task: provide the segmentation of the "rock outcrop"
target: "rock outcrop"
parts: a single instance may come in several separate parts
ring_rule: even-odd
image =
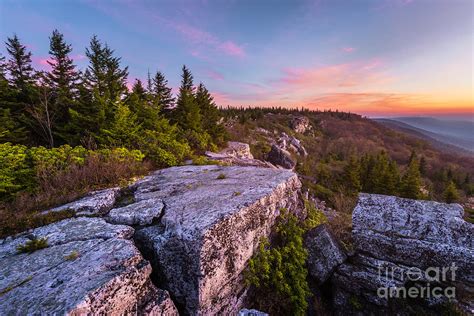
[[[250,147],[248,144],[239,142],[231,141],[227,143],[227,147],[219,153],[234,157],[238,158],[245,159],[255,159],[250,151]]]
[[[459,205],[406,199],[390,196],[361,194],[357,205],[353,213],[353,233],[356,255],[337,269],[333,281],[336,288],[335,305],[341,310],[348,310],[357,298],[364,309],[377,308],[387,311],[394,310],[401,311],[403,307],[398,304],[397,297],[390,296],[390,288],[414,288],[423,289],[438,287],[443,291],[451,290],[455,291],[455,302],[466,311],[474,312],[474,225],[463,220],[463,208]],[[417,305],[427,308],[434,308],[448,299],[445,291],[445,295],[438,297],[432,293],[430,297],[418,295],[414,298]]]
[[[290,127],[295,131],[298,133],[304,133],[308,130],[311,129],[311,125],[309,120],[307,117],[303,116],[299,116],[294,118],[290,121]]]
[[[0,309],[4,315],[59,314],[84,315],[89,314],[117,314],[134,313],[158,315],[166,311],[167,315],[176,315],[176,310],[166,291],[158,289],[150,281],[151,265],[146,261],[130,239],[134,232],[133,228],[121,225],[112,225],[99,218],[72,218],[35,229],[30,232],[0,240]],[[18,253],[17,247],[28,242],[31,238],[46,239],[48,244],[46,248],[37,250],[30,254]]]
[[[287,135],[286,133],[282,132],[280,136],[277,141],[278,146],[282,149],[288,151],[292,151],[297,154],[303,156],[307,156],[308,154],[305,148],[301,143],[301,141],[296,138],[297,137]]]
[[[241,309],[246,290],[243,280],[242,272],[259,243],[261,237],[268,236],[281,208],[296,212],[299,206],[298,192],[300,183],[296,175],[291,171],[251,167],[192,166],[171,168],[159,171],[135,184],[135,200],[139,203],[149,200],[161,199],[165,206],[165,211],[158,225],[142,228],[136,232],[135,238],[138,245],[152,262],[159,286],[169,291],[176,304],[184,313],[210,315],[218,313],[227,314],[235,314]]]
[[[272,164],[268,162],[255,159],[250,151],[250,147],[248,144],[239,142],[228,142],[228,146],[224,149],[218,153],[208,151],[204,154],[208,159],[216,161],[223,165],[232,166],[247,166],[269,168],[275,168]]]
[[[120,194],[120,187],[105,189],[104,190],[96,191],[91,192],[84,197],[76,201],[69,203],[63,205],[43,212],[43,213],[56,212],[68,210],[74,211],[76,215],[80,216],[91,215],[100,215],[105,213],[111,209],[114,205],[116,201]]]
[[[296,162],[292,159],[291,154],[287,151],[274,144],[275,145],[272,145],[271,149],[267,156],[267,160],[271,163],[277,166],[279,166],[286,169],[292,169],[296,166]]]
[[[305,247],[307,248],[308,252],[307,266],[310,277],[314,278],[317,283],[321,284],[328,280],[336,268],[346,260],[346,255],[326,225],[324,224],[313,229],[306,234],[304,241]]]

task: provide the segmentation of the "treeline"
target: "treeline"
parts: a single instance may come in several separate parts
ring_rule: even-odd
[[[146,84],[137,79],[130,92],[127,86],[128,68],[122,66],[121,60],[109,46],[94,35],[85,51],[89,63],[84,72],[78,69],[71,56],[72,48],[65,40],[63,35],[55,29],[50,38],[50,57],[47,61],[51,70],[46,72],[35,70],[32,64],[32,54],[16,35],[8,38],[5,44],[9,56],[0,56],[0,142],[52,148],[66,144],[73,146],[81,145],[89,149],[115,147],[123,147],[140,150],[158,166],[175,165],[193,153],[211,149],[225,140],[225,130],[218,122],[220,115],[211,95],[203,83],[195,86],[190,70],[183,65],[181,86],[175,99],[163,73],[158,70],[153,76],[149,74]]]
[[[221,108],[221,111],[225,119],[237,119],[239,123],[243,124],[248,121],[255,121],[263,118],[265,114],[299,115],[320,114],[324,114],[338,118],[342,119],[349,120],[357,118],[361,118],[361,116],[357,114],[335,110],[314,110],[302,107],[270,107],[232,107],[228,106],[227,108]]]

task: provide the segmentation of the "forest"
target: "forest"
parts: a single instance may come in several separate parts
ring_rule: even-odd
[[[12,233],[27,227],[40,225],[31,222],[46,220],[32,214],[38,210],[74,199],[91,190],[121,184],[152,169],[177,165],[208,149],[213,150],[225,142],[226,136],[224,128],[218,124],[220,113],[204,83],[195,85],[192,73],[185,65],[182,69],[182,81],[176,99],[163,73],[158,71],[153,75],[149,74],[146,84],[136,79],[131,89],[127,88],[128,68],[121,65],[121,60],[109,46],[94,35],[85,51],[89,64],[84,71],[78,69],[71,56],[72,48],[59,31],[55,30],[50,37],[50,57],[47,61],[51,71],[37,71],[32,64],[32,54],[16,35],[8,38],[5,44],[8,56],[0,56],[0,211],[2,215],[1,235]]]
[[[288,118],[297,115],[307,116],[315,128],[309,133],[297,136],[308,150],[308,157],[297,157],[296,171],[301,177],[305,189],[337,210],[350,214],[358,192],[379,193],[417,199],[430,199],[449,202],[461,202],[474,193],[474,185],[471,179],[472,159],[440,152],[430,147],[427,143],[388,129],[367,118],[355,114],[335,111],[316,111],[303,108],[217,108],[212,96],[203,83],[195,84],[192,73],[186,66],[182,66],[181,85],[175,97],[165,76],[160,70],[148,75],[147,83],[136,80],[131,88],[127,88],[128,70],[112,48],[96,36],[92,37],[85,53],[89,63],[85,70],[78,69],[71,56],[72,48],[59,31],[54,30],[49,38],[50,46],[49,71],[39,71],[33,68],[32,54],[16,35],[8,38],[5,44],[8,56],[0,56],[0,192],[1,237],[71,215],[61,213],[38,217],[38,212],[52,206],[68,202],[96,189],[126,185],[129,181],[154,169],[182,164],[187,159],[199,164],[210,163],[201,155],[208,150],[215,151],[224,146],[227,139],[248,142],[255,157],[264,160],[274,139],[268,139],[256,132],[257,128],[295,133],[288,127]]]

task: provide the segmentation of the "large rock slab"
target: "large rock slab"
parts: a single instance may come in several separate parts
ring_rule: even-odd
[[[24,315],[39,314],[72,314],[76,315],[142,313],[146,314],[147,310],[158,312],[163,308],[170,310],[170,300],[165,291],[157,289],[150,281],[151,265],[146,261],[130,239],[134,232],[133,228],[126,226],[109,224],[98,218],[72,218],[45,226],[17,236],[0,240],[0,311],[4,314]],[[26,254],[17,252],[18,245],[22,245],[32,238],[47,238],[48,247]]]
[[[463,210],[459,204],[448,204],[371,194],[361,194],[353,213],[353,237],[356,255],[338,268],[333,278],[335,289],[334,302],[341,315],[353,309],[354,301],[365,310],[379,307],[378,313],[390,311],[400,313],[407,313],[408,308],[422,308],[432,313],[439,313],[441,304],[447,303],[449,294],[455,291],[454,301],[458,307],[469,313],[474,313],[474,225],[463,220]],[[428,289],[438,287],[443,295],[425,294],[384,295],[395,288],[404,290]]]
[[[409,266],[416,266],[424,269],[434,266],[440,267],[449,266],[454,261],[459,269],[459,278],[474,283],[474,225],[467,222],[463,219],[463,208],[457,204],[447,204],[431,201],[413,200],[391,196],[360,194],[358,203],[353,212],[353,234],[356,250],[360,252],[369,254],[373,257],[383,260],[402,263]]]
[[[84,197],[76,201],[71,202],[55,208],[45,211],[42,213],[56,212],[68,210],[73,210],[78,216],[93,215],[100,215],[105,213],[111,209],[115,203],[120,194],[121,189],[118,187],[112,188],[96,191],[91,192]]]
[[[165,206],[165,211],[161,219],[161,224],[148,227],[138,230],[135,235],[136,242],[152,263],[161,287],[169,291],[173,299],[182,311],[189,314],[237,314],[242,307],[246,291],[242,273],[258,245],[261,237],[268,236],[282,207],[295,213],[299,207],[298,195],[300,184],[296,174],[287,170],[247,167],[195,166],[169,168],[158,171],[136,183],[133,187],[137,204],[143,201],[161,199]]]
[[[135,203],[119,208],[112,209],[106,216],[106,220],[111,223],[118,224],[133,225],[131,226],[140,225],[149,225],[160,218],[163,213],[164,206],[163,202],[159,199],[149,199]]]
[[[313,229],[306,234],[304,240],[304,244],[308,252],[307,266],[309,275],[316,280],[318,284],[321,284],[328,280],[336,268],[345,261],[347,257],[335,238],[329,230],[327,226],[324,224]]]

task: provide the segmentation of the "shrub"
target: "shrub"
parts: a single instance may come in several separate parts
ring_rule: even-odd
[[[10,143],[0,144],[0,200],[11,199],[17,192],[34,187],[34,173],[27,161],[27,147],[20,145],[13,145]]]
[[[305,315],[308,305],[307,299],[310,295],[309,287],[306,280],[307,274],[307,270],[305,265],[308,253],[303,246],[303,235],[306,229],[301,224],[295,215],[282,210],[276,228],[275,246],[271,247],[267,239],[263,239],[256,254],[249,262],[249,266],[245,273],[246,284],[254,286],[257,294],[259,309],[267,311],[272,314],[282,314]]]
[[[79,256],[79,253],[75,250],[70,253],[70,254],[65,256],[64,258],[67,260],[72,261],[76,260]]]
[[[19,245],[17,248],[18,252],[23,253],[31,253],[37,250],[46,248],[48,247],[48,243],[46,238],[35,238],[28,241],[23,245]]]
[[[220,180],[225,179],[226,179],[226,175],[224,173],[220,173],[217,177],[216,179]]]

